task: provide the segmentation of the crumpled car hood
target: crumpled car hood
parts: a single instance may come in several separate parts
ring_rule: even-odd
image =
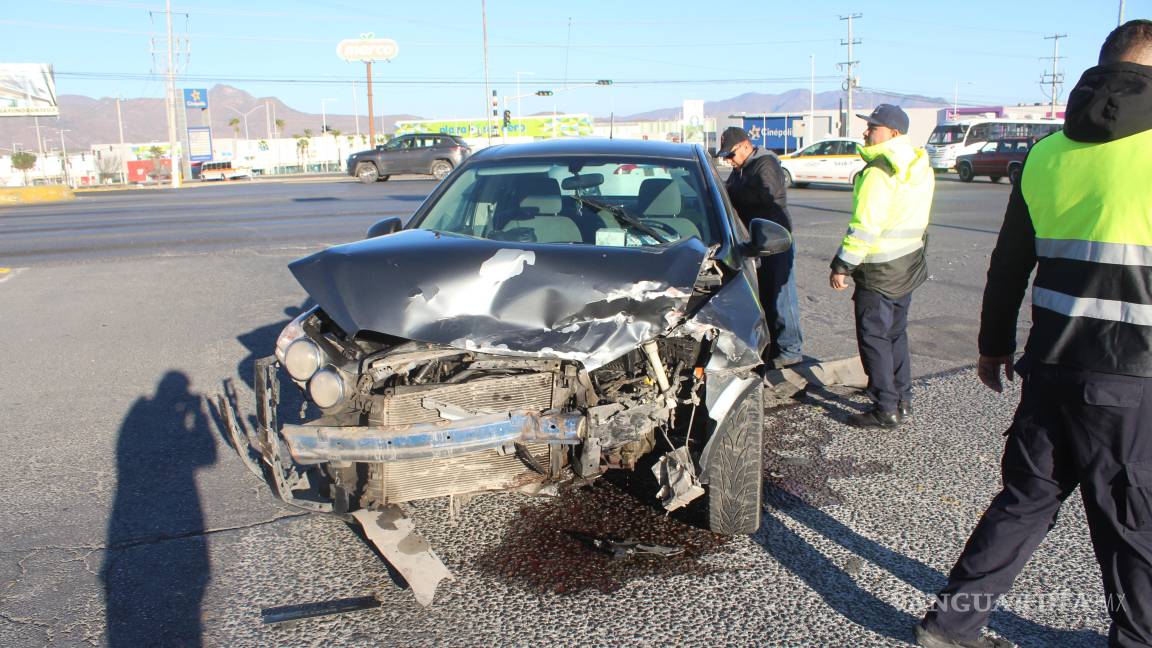
[[[510,353],[577,360],[591,371],[679,324],[708,248],[694,237],[663,248],[620,248],[493,241],[421,230],[406,230],[390,235],[334,247],[289,264],[294,276],[315,301],[347,334],[372,331],[404,338],[490,353]]]

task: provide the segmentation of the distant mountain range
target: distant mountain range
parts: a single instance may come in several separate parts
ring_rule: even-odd
[[[704,112],[707,117],[721,117],[742,113],[801,113],[810,109],[810,92],[805,89],[794,89],[778,94],[745,93],[729,99],[704,102]],[[863,112],[880,103],[888,103],[906,108],[939,107],[951,106],[951,102],[945,99],[914,95],[897,95],[871,91],[856,91],[853,99],[854,109]],[[674,107],[616,117],[623,121],[660,120],[678,119],[683,108]],[[837,91],[815,93],[815,109],[836,109],[845,96],[843,92]]]
[[[275,97],[255,97],[232,86],[218,85],[209,90],[211,124],[215,137],[245,136],[243,113],[247,113],[247,136],[252,139],[267,138],[276,128],[274,119],[283,119],[282,136],[301,136],[307,128],[316,136],[322,131],[322,115],[293,110]],[[95,99],[79,95],[60,95],[60,118],[40,118],[40,134],[46,150],[60,149],[60,129],[64,130],[65,146],[72,151],[86,150],[93,145],[116,143],[120,139],[115,98]],[[746,93],[733,98],[705,103],[705,114],[712,117],[741,113],[778,112],[804,112],[809,106],[808,90],[796,89],[779,94]],[[164,99],[138,98],[121,100],[124,142],[137,143],[168,140]],[[0,149],[6,150],[14,144],[25,150],[37,150],[33,118],[0,118]],[[880,103],[891,103],[907,107],[938,107],[948,105],[947,99],[865,92],[855,94],[854,105],[862,111]],[[667,120],[679,118],[681,107],[673,107],[616,117],[618,121]],[[352,115],[328,114],[324,120],[330,128],[349,134],[356,133],[356,120]],[[840,91],[816,93],[816,109],[835,109],[843,95]],[[383,116],[383,127],[377,119],[376,131],[394,132],[396,121],[423,118],[408,114],[392,114]],[[206,125],[199,110],[189,109],[189,126]],[[360,132],[368,134],[367,116],[360,115]],[[234,118],[241,120],[237,126],[228,124]]]

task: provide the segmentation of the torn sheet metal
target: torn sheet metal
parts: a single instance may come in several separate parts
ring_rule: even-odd
[[[661,487],[657,495],[666,510],[671,511],[681,508],[705,493],[696,474],[687,446],[682,446],[663,455],[653,467],[652,471]]]
[[[342,329],[350,333],[369,331],[485,352],[519,354],[578,360],[590,371],[669,330],[668,312],[683,312],[708,249],[694,236],[662,248],[611,248],[494,241],[421,230],[405,230],[392,235],[333,247],[290,264],[290,269],[304,289]]]
[[[353,516],[360,524],[368,538],[407,582],[417,602],[426,608],[431,605],[438,585],[443,579],[452,577],[450,572],[432,550],[428,542],[416,533],[412,521],[407,518],[398,506],[391,505],[376,509],[362,509],[352,512]]]
[[[710,329],[715,332],[715,350],[706,369],[710,373],[753,368],[761,363],[761,355],[771,340],[755,290],[743,274],[736,276],[708,301],[685,325],[684,332],[699,334]]]

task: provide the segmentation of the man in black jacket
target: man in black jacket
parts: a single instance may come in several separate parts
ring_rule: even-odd
[[[775,222],[792,232],[792,223],[787,209],[785,179],[779,160],[772,152],[754,146],[745,131],[738,127],[729,127],[721,135],[721,148],[717,156],[728,160],[734,169],[726,182],[727,193],[739,216],[746,226],[755,218],[764,218]],[[779,368],[802,361],[802,342],[795,279],[795,242],[787,252],[761,259],[758,272],[759,296],[771,334],[771,345],[766,351],[765,364]]]
[[[1022,396],[1007,437],[1002,463],[1002,486],[971,535],[943,590],[915,632],[920,645],[934,648],[1008,645],[979,635],[991,611],[1053,525],[1063,501],[1079,486],[1111,620],[1110,646],[1152,646],[1152,217],[1152,193],[1146,185],[1152,176],[1152,21],[1135,19],[1115,29],[1103,44],[1098,66],[1087,70],[1070,94],[1064,129],[1034,144],[1012,193],[990,265],[983,301],[977,372],[982,383],[1000,393],[1001,373],[1012,380],[1018,311],[1034,266],[1032,325],[1024,354],[1014,368],[1023,378]]]

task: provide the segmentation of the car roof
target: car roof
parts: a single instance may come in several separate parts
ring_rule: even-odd
[[[481,150],[472,156],[472,160],[495,160],[522,157],[547,157],[573,155],[613,155],[688,160],[697,159],[696,146],[691,144],[676,144],[660,141],[617,139],[582,138],[580,139],[560,139],[544,140],[530,143],[494,145]]]

